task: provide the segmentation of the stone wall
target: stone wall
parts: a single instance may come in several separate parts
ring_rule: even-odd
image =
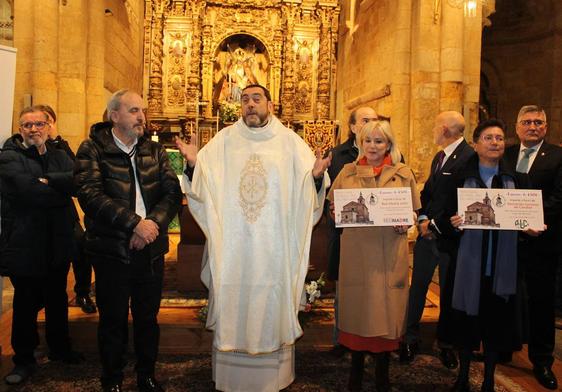
[[[476,17],[470,18],[464,16],[462,7],[452,7],[448,1],[406,0],[401,1],[381,0],[346,0],[342,6],[338,58],[338,104],[337,117],[343,125],[340,140],[345,140],[347,133],[347,119],[351,110],[363,105],[370,105],[381,115],[390,118],[399,146],[407,161],[421,181],[425,180],[429,167],[429,159],[438,150],[432,140],[431,132],[435,116],[442,110],[458,110],[466,115],[469,130],[477,121],[480,77],[480,49],[483,11],[479,4]],[[488,16],[489,9],[483,13]]]
[[[58,114],[58,126],[60,134],[69,141],[72,148],[76,149],[81,141],[87,136],[90,125],[101,120],[106,105],[106,91],[113,91],[123,87],[142,90],[142,25],[144,4],[143,0],[112,0],[98,1],[78,0],[72,1],[44,0],[18,0],[14,5],[14,46],[18,49],[13,131],[17,130],[17,116],[25,104],[31,102],[35,104],[44,103],[51,105]]]
[[[549,124],[549,132],[548,137],[551,142],[558,143],[562,142],[561,125],[562,93],[562,4],[559,0],[497,0],[496,13],[490,17],[492,25],[484,29],[482,45],[482,104],[488,110],[490,115],[500,118],[506,122],[509,130],[508,135],[510,142],[518,141],[514,132],[517,113],[521,106],[528,104],[538,104],[545,107]]]

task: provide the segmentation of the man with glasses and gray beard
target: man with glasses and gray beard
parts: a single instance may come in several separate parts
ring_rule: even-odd
[[[542,191],[544,215],[546,230],[537,236],[522,235],[519,244],[519,265],[522,270],[528,298],[528,317],[529,327],[528,354],[533,367],[533,373],[540,384],[549,389],[555,390],[559,387],[557,380],[551,369],[554,360],[553,355],[555,340],[555,295],[556,273],[562,235],[562,148],[546,142],[547,120],[545,110],[535,104],[521,107],[517,118],[516,133],[521,143],[506,149],[505,158],[509,168],[528,176],[531,187]]]
[[[74,220],[72,214],[73,172],[73,162],[65,153],[47,144],[49,128],[48,118],[40,107],[26,107],[21,113],[19,119],[19,132],[6,141],[0,154],[1,205],[2,225],[0,237],[0,274],[9,277],[14,289],[11,344],[14,351],[13,361],[16,367],[4,378],[7,384],[13,385],[23,383],[38,367],[33,353],[39,343],[37,327],[38,312],[44,307],[46,315],[46,340],[49,350],[49,360],[73,364],[82,362],[84,357],[71,349],[68,327],[68,300],[66,290],[66,281],[72,249]]]

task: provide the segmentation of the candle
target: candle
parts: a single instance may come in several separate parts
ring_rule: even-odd
[[[151,141],[158,142],[159,142],[159,138],[155,130],[153,134],[151,137]]]
[[[219,110],[217,110],[216,115],[216,130],[218,133],[219,129]]]

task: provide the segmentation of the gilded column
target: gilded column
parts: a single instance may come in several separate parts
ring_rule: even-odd
[[[330,66],[331,70],[330,77],[330,111],[329,118],[334,119],[336,115],[336,90],[337,70],[337,44],[339,29],[339,22],[340,8],[335,8],[332,17],[330,40]]]
[[[199,84],[200,80],[199,73],[199,67],[201,60],[200,52],[201,42],[201,31],[200,14],[203,3],[195,2],[187,5],[188,9],[185,11],[189,13],[191,24],[192,37],[191,54],[191,62],[189,66],[189,73],[186,92],[187,104],[187,116],[190,118],[198,118],[198,105],[200,98]]]
[[[330,28],[332,23],[331,19],[334,10],[322,7],[317,12],[320,19],[320,41],[318,71],[318,81],[317,108],[316,117],[319,119],[328,119],[330,112],[330,87],[331,65],[331,45]]]
[[[102,120],[102,114],[104,113],[106,104],[105,100],[104,81],[105,57],[105,47],[104,43],[105,31],[105,25],[104,6],[103,2],[93,1],[89,1],[88,3],[87,53],[86,86],[86,124],[87,126]],[[85,138],[88,134],[88,127],[86,127],[83,137]]]
[[[281,102],[283,117],[286,120],[292,120],[294,113],[294,99],[295,91],[294,68],[294,52],[293,48],[294,26],[299,9],[294,5],[290,4],[283,7],[286,30],[284,51],[284,63],[283,72],[284,70]]]
[[[213,73],[213,60],[211,56],[212,30],[212,26],[208,17],[206,17],[202,31],[202,40],[203,44],[201,61],[202,75],[202,94],[203,100],[206,104],[204,114],[204,118],[211,118],[213,114],[212,90],[213,86],[212,71]]]
[[[143,55],[143,89],[142,94],[145,98],[149,96],[149,80],[151,59],[152,39],[153,15],[153,11],[152,0],[145,0],[144,11],[145,9],[144,22],[144,41],[143,46],[144,50]]]
[[[163,95],[162,90],[163,64],[163,28],[164,10],[167,2],[163,1],[153,5],[152,31],[153,31],[150,69],[149,84],[148,109],[149,113],[157,116],[162,114],[162,99]]]

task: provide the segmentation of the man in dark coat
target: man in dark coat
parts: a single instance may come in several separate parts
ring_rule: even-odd
[[[531,187],[542,191],[544,216],[547,229],[537,237],[523,236],[519,244],[519,257],[528,296],[529,330],[528,353],[536,379],[546,388],[555,390],[558,386],[557,380],[551,369],[553,362],[553,352],[555,344],[555,295],[556,273],[562,235],[562,148],[546,142],[547,125],[545,110],[535,105],[521,107],[517,118],[516,131],[521,143],[510,147],[506,150],[505,157],[508,167],[520,173],[527,173]]]
[[[77,196],[86,217],[86,232],[85,251],[91,257],[96,277],[96,298],[100,316],[98,331],[98,342],[103,370],[101,380],[104,391],[121,391],[127,344],[127,332],[129,300],[133,319],[137,382],[140,391],[164,391],[155,378],[154,373],[158,350],[159,330],[157,319],[161,297],[164,266],[164,255],[168,250],[167,226],[178,212],[182,196],[177,176],[170,166],[165,148],[144,136],[145,117],[143,111],[145,107],[142,98],[132,91],[121,90],[112,95],[106,111],[111,122],[94,124],[91,129],[90,138],[82,143],[77,152],[75,178],[78,187]]]
[[[332,149],[332,160],[328,172],[332,184],[344,165],[356,161],[358,154],[358,148],[355,141],[355,134],[360,131],[363,126],[369,122],[377,119],[377,114],[371,107],[366,106],[355,109],[351,112],[348,123],[349,127],[348,140]],[[335,223],[331,218],[329,211],[329,201],[325,205],[326,214],[328,221],[328,258],[328,279],[338,281],[338,276],[340,252],[340,237],[342,230],[335,227]],[[334,347],[332,353],[337,356],[343,355],[345,351],[337,342],[338,335],[337,310],[337,287],[336,285],[335,312],[335,322],[333,338]]]
[[[9,277],[14,287],[14,294],[11,343],[15,353],[13,360],[15,367],[4,379],[9,384],[18,384],[26,380],[36,368],[34,350],[38,345],[37,316],[43,306],[46,314],[46,336],[50,360],[61,360],[68,363],[80,363],[83,359],[82,355],[71,350],[68,328],[68,312],[66,288],[66,281],[73,239],[72,195],[73,189],[73,162],[64,152],[57,150],[46,144],[49,126],[45,113],[35,107],[28,107],[21,112],[19,120],[20,132],[7,140],[0,155],[0,174],[2,194],[2,228],[0,236],[0,273]]]
[[[96,313],[96,307],[90,296],[91,287],[92,269],[91,264],[84,253],[84,233],[76,207],[73,204],[74,226],[74,236],[75,248],[71,259],[73,272],[75,279],[74,291],[76,294],[75,304],[81,308],[84,313]],[[49,136],[47,143],[57,149],[64,151],[74,162],[75,156],[67,141],[58,133],[56,113],[50,105],[35,105],[40,109],[47,114],[49,125]]]
[[[451,187],[455,186],[455,177],[465,166],[470,157],[474,155],[474,150],[463,138],[465,123],[463,116],[454,110],[440,113],[436,118],[433,133],[434,142],[442,148],[434,157],[431,165],[430,174],[421,193],[422,208],[418,218],[418,228],[419,234],[414,247],[413,271],[409,297],[407,329],[405,343],[401,346],[400,359],[404,362],[411,361],[415,356],[419,338],[419,325],[425,304],[427,292],[436,267],[439,266],[440,302],[440,313],[437,331],[437,338],[440,349],[440,358],[445,367],[452,369],[457,367],[458,362],[452,346],[451,313],[452,277],[449,262],[450,258],[447,252],[447,239],[439,243],[439,221],[444,218],[443,213]],[[452,246],[452,252],[457,248]]]

